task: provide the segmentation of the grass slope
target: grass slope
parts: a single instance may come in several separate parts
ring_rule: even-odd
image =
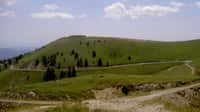
[[[200,48],[200,40],[187,41],[183,42],[167,42],[151,41],[137,40],[125,39],[113,38],[89,37],[74,36],[66,38],[62,38],[51,43],[44,47],[26,55],[21,61],[19,65],[22,66],[22,65],[26,65],[32,62],[37,59],[41,59],[43,55],[44,56],[49,56],[51,55],[59,52],[59,54],[57,58],[57,64],[59,64],[60,62],[62,68],[64,68],[70,65],[75,65],[77,61],[74,57],[74,55],[71,55],[72,50],[79,54],[79,58],[82,58],[83,60],[87,59],[89,63],[90,66],[94,66],[98,64],[97,63],[98,58],[102,58],[104,64],[105,66],[107,62],[111,65],[123,64],[132,63],[142,62],[161,61],[174,60],[195,59],[199,57],[200,57],[200,52],[196,51]],[[92,51],[96,51],[96,58],[92,58]],[[130,55],[132,58],[129,62],[128,58]]]
[[[108,74],[112,74],[125,75],[123,76],[130,75],[135,75],[133,74],[142,75],[147,75],[162,71],[172,66],[173,66],[181,64],[182,63],[167,63],[165,64],[157,64],[139,65],[133,65],[125,66],[114,68],[104,68],[98,69],[98,68],[90,70],[79,70],[78,73],[78,77],[87,75],[98,74],[102,74],[106,73]],[[7,71],[0,72],[0,89],[13,88],[17,87],[18,86],[31,84],[36,83],[43,82],[43,80],[44,72],[34,71],[23,71],[9,70],[5,70]],[[57,78],[59,78],[60,72],[61,71],[56,70]]]
[[[170,82],[185,81],[189,81],[193,80],[198,79],[200,78],[200,76],[192,74],[190,69],[188,68],[184,65],[179,65],[175,67],[177,69],[170,69],[172,70],[167,69],[163,71],[154,73],[152,74],[147,74],[143,75],[138,73],[138,74],[123,73],[123,69],[122,67],[121,71],[116,72],[113,70],[114,72],[108,72],[112,69],[102,72],[102,70],[89,71],[91,72],[86,71],[84,72],[82,71],[78,77],[74,78],[67,78],[62,80],[46,82],[44,83],[40,83],[23,86],[16,88],[15,91],[22,92],[34,91],[43,96],[47,96],[53,98],[57,97],[57,98],[61,97],[65,97],[66,94],[70,96],[70,97],[74,99],[78,99],[92,97],[91,90],[94,89],[101,89],[113,86],[120,83],[121,84],[134,84],[151,83],[156,82],[154,83],[165,82]]]

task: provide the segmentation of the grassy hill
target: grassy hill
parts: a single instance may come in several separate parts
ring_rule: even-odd
[[[73,99],[87,98],[93,96],[90,90],[97,89],[101,89],[115,86],[119,83],[125,85],[132,85],[148,83],[162,83],[167,82],[190,81],[200,79],[200,76],[196,74],[192,74],[192,70],[182,62],[172,62],[176,60],[193,60],[193,66],[200,69],[200,53],[198,50],[200,47],[200,40],[196,40],[180,42],[167,42],[151,41],[137,40],[114,38],[96,37],[75,36],[65,37],[50,43],[43,47],[25,55],[21,58],[16,66],[24,68],[42,69],[45,68],[43,61],[46,56],[47,66],[54,66],[56,71],[56,77],[59,79],[60,72],[59,68],[66,68],[69,66],[77,66],[77,62],[81,60],[83,65],[85,64],[85,60],[87,60],[89,66],[95,69],[86,69],[83,67],[77,71],[77,77],[71,78],[66,78],[59,80],[47,82],[43,81],[44,71],[26,71],[15,69],[8,69],[0,72],[0,91],[8,91],[23,92],[27,93],[33,91],[42,96],[47,96],[51,98],[56,98],[69,96]],[[170,63],[158,63],[135,65],[132,63],[153,62],[159,62],[161,61],[173,61]],[[103,65],[104,67],[92,67],[98,65],[99,59],[102,59]],[[125,66],[111,67],[106,67],[113,65],[120,65],[123,64],[129,64]],[[48,61],[53,59],[54,65],[53,65]]]
[[[101,58],[103,62],[103,65],[114,65],[131,63],[146,62],[158,61],[177,60],[184,60],[188,59],[192,60],[200,57],[200,52],[197,51],[200,47],[200,40],[187,41],[183,42],[164,42],[154,41],[134,40],[128,39],[110,38],[96,37],[74,36],[69,37],[65,37],[50,43],[42,48],[37,50],[34,52],[30,53],[24,57],[21,61],[19,65],[21,67],[35,67],[34,64],[37,59],[41,62],[43,56],[47,56],[48,59],[52,56],[56,56],[56,61],[55,65],[60,67],[65,68],[69,66],[76,66],[79,59],[84,63],[85,60],[87,60],[89,66],[96,66],[99,59]],[[42,67],[41,63],[36,66]],[[94,51],[96,56],[92,56]]]

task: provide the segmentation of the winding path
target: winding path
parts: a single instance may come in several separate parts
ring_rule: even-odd
[[[128,64],[114,65],[110,66],[98,67],[94,67],[80,68],[76,69],[80,71],[87,70],[97,70],[95,69],[101,70],[106,69],[117,68],[131,66],[135,66],[146,65],[157,64],[161,64],[176,63],[185,63],[185,64],[189,62],[193,62],[190,60],[185,60],[181,61],[169,61],[155,62],[148,62],[142,63]],[[16,68],[16,67],[12,65],[11,67],[10,65],[10,70],[18,71],[31,72],[31,71],[40,72],[46,71],[47,70],[41,69],[34,69],[24,68],[26,69]],[[62,70],[67,70],[66,68],[64,69],[59,69]]]

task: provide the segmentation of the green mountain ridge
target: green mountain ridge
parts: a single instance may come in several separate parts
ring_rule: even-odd
[[[89,66],[97,66],[99,59],[102,59],[103,66],[110,65],[115,65],[132,63],[147,62],[161,61],[176,60],[187,60],[187,59],[191,60],[196,59],[200,57],[200,53],[197,51],[200,46],[200,40],[195,40],[175,42],[166,42],[143,40],[128,39],[118,38],[94,37],[89,37],[79,35],[81,36],[71,36],[62,38],[52,42],[45,46],[25,56],[20,62],[19,67],[26,67],[32,63],[32,64],[37,60],[42,60],[42,57],[45,56],[49,57],[55,54],[56,56],[56,66],[61,66],[61,68],[65,68],[69,66],[76,66],[79,59],[84,63],[85,60],[87,60]],[[93,52],[95,52],[96,56],[93,56]]]

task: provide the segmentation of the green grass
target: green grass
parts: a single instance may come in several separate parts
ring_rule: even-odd
[[[46,112],[90,112],[88,108],[84,107],[79,104],[73,105],[64,105],[64,104],[61,106],[59,106],[55,108],[47,110]]]
[[[109,67],[104,69],[100,68],[101,69],[87,70],[80,71],[80,74],[104,74],[104,73],[124,75],[131,75],[135,74],[140,75],[147,75],[154,74],[158,72],[162,71],[171,67],[174,67],[172,66],[183,64],[180,62],[175,62],[173,63],[156,64],[152,64],[138,65],[132,65],[124,66],[113,68],[111,67],[110,69]]]
[[[86,75],[81,75],[75,78],[67,78],[62,80],[46,82],[44,83],[40,83],[23,86],[20,87],[15,89],[15,91],[22,92],[34,91],[41,95],[42,96],[47,96],[53,98],[59,97],[63,97],[67,94],[68,95],[73,99],[77,99],[81,100],[82,97],[83,99],[93,97],[93,94],[91,94],[91,90],[94,89],[101,89],[109,87],[114,86],[117,84],[123,84],[127,85],[130,84],[134,84],[153,83],[170,82],[185,81],[189,81],[193,80],[198,79],[200,78],[200,76],[194,75],[192,74],[190,69],[183,65],[182,65],[175,67],[177,68],[170,71],[167,70],[153,74],[148,74],[144,75],[138,74],[123,74],[123,71],[116,73],[108,73],[104,71],[103,73],[98,73],[96,70],[93,74],[91,71]]]
[[[200,69],[200,59],[197,59],[193,60],[193,61],[192,65],[198,69]]]
[[[82,70],[78,71],[78,77],[81,76],[85,75],[100,74],[104,74],[104,73],[108,74],[129,75],[138,74],[143,75],[152,74],[163,70],[175,65],[179,65],[181,63],[169,63],[167,64],[157,64],[139,65],[130,65],[122,67],[112,68],[97,69],[89,70]],[[7,71],[0,72],[0,89],[12,88],[23,85],[31,84],[41,82],[43,82],[43,78],[44,72],[40,72],[34,71],[36,72],[30,72],[10,70],[5,70]],[[57,69],[56,74],[57,74],[57,78],[59,78],[60,73]],[[27,80],[27,78],[29,75],[29,80]]]
[[[10,89],[18,86],[30,84],[40,82],[42,82],[43,74],[43,72],[28,72],[16,71],[10,70],[6,70],[1,72],[0,73],[0,89],[7,89],[11,88]],[[29,80],[27,80],[27,77],[29,77]]]
[[[146,62],[159,61],[176,60],[195,59],[200,57],[200,52],[196,51],[200,48],[200,40],[196,40],[183,42],[166,42],[150,41],[136,40],[126,39],[112,38],[90,37],[71,37],[67,38],[62,38],[53,42],[34,52],[27,54],[20,62],[19,66],[26,65],[33,61],[37,59],[41,59],[42,56],[49,56],[55,53],[60,52],[58,53],[63,53],[63,56],[59,55],[58,54],[57,63],[61,63],[61,67],[65,68],[67,66],[76,64],[76,61],[72,55],[70,54],[73,48],[76,51],[83,60],[87,58],[88,61],[90,66],[94,66],[98,64],[97,63],[98,58],[102,58],[103,60],[104,66],[108,61],[110,65],[124,64],[131,63]],[[96,51],[97,56],[96,58],[92,58],[92,50]],[[128,60],[128,56],[129,56],[133,57],[131,61]],[[89,42],[89,46],[85,45]]]

